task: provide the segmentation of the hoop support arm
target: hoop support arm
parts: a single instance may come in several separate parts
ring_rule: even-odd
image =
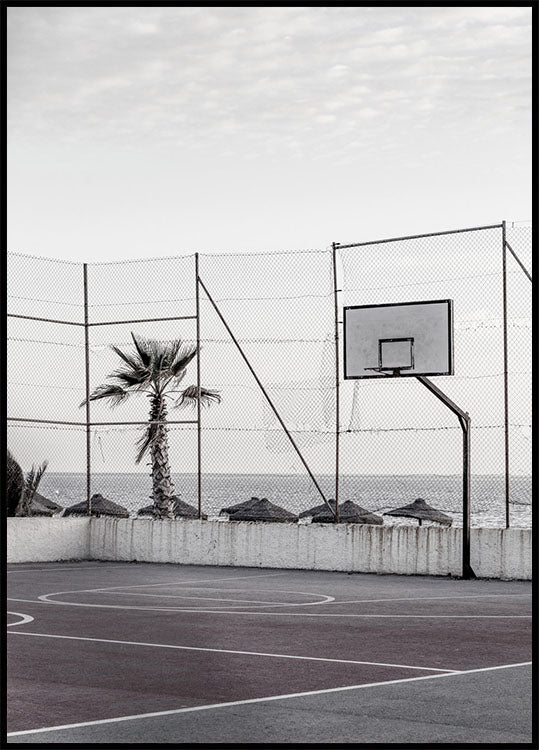
[[[470,431],[471,419],[468,413],[463,410],[456,404],[431,381],[424,376],[419,375],[415,377],[454,413],[457,415],[463,434],[463,529],[462,552],[462,579],[477,578],[470,564]]]

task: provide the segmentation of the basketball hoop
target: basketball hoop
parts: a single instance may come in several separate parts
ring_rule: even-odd
[[[344,379],[351,379],[385,377],[416,377],[420,375],[453,375],[453,317],[452,300],[427,300],[402,303],[352,306],[343,308],[344,328]]]
[[[391,376],[393,377],[397,377],[401,375],[401,369],[409,369],[404,367],[382,367],[378,366],[376,367],[365,367],[364,369],[368,371],[373,371],[383,373],[381,374]]]

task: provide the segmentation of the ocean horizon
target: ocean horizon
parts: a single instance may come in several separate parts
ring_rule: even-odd
[[[339,477],[339,503],[351,500],[366,509],[381,514],[390,509],[400,507],[421,497],[434,507],[452,516],[454,526],[462,526],[462,475],[347,475]],[[215,473],[202,475],[202,512],[215,519],[222,508],[255,497],[264,498],[296,514],[324,502],[312,481],[306,474],[236,474]],[[99,494],[125,507],[131,517],[136,517],[139,510],[151,503],[151,478],[147,472],[95,473],[91,477],[91,494]],[[501,475],[471,475],[471,524],[475,527],[505,527],[505,477]],[[86,499],[86,473],[46,472],[39,487],[40,494],[66,508]],[[510,479],[510,526],[530,529],[532,517],[532,476],[512,475]],[[172,477],[176,495],[194,507],[198,507],[197,473],[174,473]],[[327,498],[335,498],[335,477],[331,475],[320,475],[315,478]],[[388,525],[417,523],[411,519],[383,516]]]

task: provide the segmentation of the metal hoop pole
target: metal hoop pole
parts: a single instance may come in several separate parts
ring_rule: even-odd
[[[470,564],[470,519],[471,512],[470,497],[470,428],[471,420],[469,414],[464,411],[426,377],[421,375],[415,377],[454,413],[457,415],[463,434],[463,528],[462,551],[462,579],[477,578]]]

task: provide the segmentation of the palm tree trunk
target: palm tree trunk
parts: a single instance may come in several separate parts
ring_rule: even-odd
[[[167,428],[165,424],[158,424],[156,428],[155,436],[151,445],[153,502],[155,509],[155,515],[159,518],[174,518],[174,502],[172,498],[174,494],[174,486],[171,479],[168,452],[168,439]],[[152,406],[149,420],[166,422],[166,405],[160,396],[155,396],[152,400]]]

